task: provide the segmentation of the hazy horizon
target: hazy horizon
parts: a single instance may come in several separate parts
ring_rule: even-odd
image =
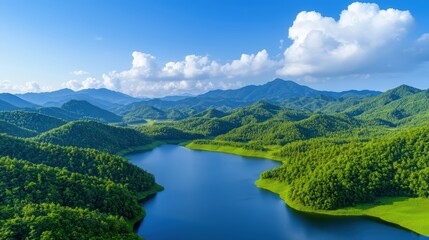
[[[176,96],[185,97],[193,97],[201,95],[207,93],[211,91],[222,90],[237,90],[244,87],[249,86],[261,86],[276,80],[291,81],[302,86],[305,86],[310,87],[305,84],[304,84],[291,80],[276,78],[267,82],[259,84],[252,84],[246,85],[239,87],[227,89],[213,89],[197,94],[193,94],[185,93],[177,95],[164,95],[156,97],[136,96],[129,95],[130,96],[138,98],[157,98],[172,97]],[[84,90],[95,90],[106,89],[108,90],[117,92],[128,95],[125,93],[120,91],[114,90],[109,89],[104,87],[94,88],[88,88],[75,90],[65,87],[63,88],[62,88],[50,91],[33,92],[13,93],[12,94],[19,96],[19,95],[23,95],[28,93],[32,94],[33,93],[37,94],[38,93],[47,93],[66,90],[70,90],[74,92],[78,92]],[[379,90],[367,89],[348,89],[340,91],[335,91],[327,89],[322,89],[312,88],[315,90],[322,91],[326,91],[339,92],[352,90],[363,91],[367,90],[372,91],[377,91]],[[9,92],[0,92],[1,93],[11,93]],[[383,92],[385,91],[381,91],[379,92]]]

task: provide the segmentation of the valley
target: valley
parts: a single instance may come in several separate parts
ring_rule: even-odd
[[[56,92],[1,96],[0,131],[1,151],[0,168],[3,173],[0,186],[0,237],[5,238],[32,238],[72,236],[84,228],[88,238],[106,238],[139,239],[131,227],[146,215],[139,203],[146,197],[164,189],[158,183],[157,176],[132,164],[123,157],[130,153],[153,149],[167,143],[183,145],[189,149],[229,153],[237,155],[276,160],[269,167],[252,171],[259,179],[255,185],[280,195],[287,205],[299,211],[328,215],[353,216],[371,216],[395,224],[424,236],[429,236],[429,226],[426,220],[429,191],[428,127],[429,113],[429,95],[427,91],[403,85],[385,92],[365,91],[330,92],[315,90],[293,82],[276,79],[263,85],[246,87],[234,90],[217,90],[193,97],[157,99],[138,99],[105,89],[80,91],[62,90]],[[58,224],[63,221],[70,221],[66,229]],[[169,185],[164,191],[174,191],[175,186]],[[59,215],[58,219],[52,219],[52,214]],[[86,221],[75,221],[80,218]]]

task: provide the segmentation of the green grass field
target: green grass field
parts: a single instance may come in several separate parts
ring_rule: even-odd
[[[192,142],[186,145],[186,147],[190,149],[197,150],[228,153],[247,157],[262,158],[270,159],[273,160],[278,161],[282,161],[281,159],[277,158],[273,155],[273,152],[280,147],[275,146],[269,147],[269,151],[263,151],[265,152],[260,151],[243,149],[244,148],[238,148],[230,146],[213,145],[207,144],[196,144]]]

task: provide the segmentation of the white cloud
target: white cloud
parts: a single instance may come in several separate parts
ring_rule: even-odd
[[[63,84],[63,86],[74,90],[78,90],[88,88],[99,88],[103,87],[122,92],[135,96],[142,96],[157,97],[165,95],[192,93],[202,93],[217,88],[229,88],[242,86],[242,83],[237,81],[225,82],[221,79],[240,77],[255,76],[270,71],[274,71],[277,62],[270,59],[266,50],[262,50],[256,54],[242,54],[240,59],[222,65],[215,61],[210,60],[208,56],[186,55],[182,61],[171,61],[164,64],[160,69],[155,57],[150,54],[135,51],[131,54],[133,58],[130,70],[118,71],[113,71],[103,74],[100,80],[93,78],[87,78],[83,81],[71,80]]]
[[[68,81],[63,83],[62,86],[63,87],[74,90],[77,91],[75,90],[80,90],[82,87],[82,83],[80,81],[76,80],[70,80]]]
[[[188,79],[204,79],[216,76],[219,74],[219,70],[220,66],[216,61],[210,61],[207,56],[187,55],[183,61],[173,62],[169,62],[165,64],[165,65],[159,74],[160,77],[166,77]]]
[[[42,87],[36,82],[35,81],[27,82],[21,85],[19,84],[13,84],[9,81],[7,80],[4,80],[0,81],[0,92],[15,93],[37,92],[47,91],[51,91],[53,89],[50,87]]]
[[[69,73],[76,76],[87,75],[88,73],[88,72],[83,70],[75,70]]]
[[[118,74],[116,72],[112,72],[111,74],[120,76],[122,78],[135,79],[139,79],[143,78],[146,79],[152,77],[155,73],[157,69],[157,67],[155,61],[155,57],[149,54],[144,53],[135,51],[132,54],[133,59],[132,63],[132,67],[131,69],[127,71],[123,71]]]
[[[95,88],[95,89],[104,87],[104,86],[103,82],[100,81],[95,78],[91,77],[87,77],[84,81],[81,82],[82,87],[81,87],[82,89]]]
[[[101,88],[105,87],[105,85],[102,81],[96,80],[98,79],[91,77],[89,77],[82,81],[74,80],[70,80],[62,84],[63,87],[71,89],[76,91],[79,90],[93,88],[98,89],[96,88]]]
[[[413,25],[413,18],[410,12],[393,9],[381,10],[377,4],[355,2],[342,12],[338,21],[330,17],[325,17],[317,12],[302,12],[298,14],[293,24],[289,29],[289,37],[294,43],[284,51],[284,66],[276,72],[284,76],[302,76],[306,75],[317,76],[335,76],[351,74],[362,74],[376,72],[388,72],[410,67],[408,61],[412,61],[413,56],[405,50],[410,47],[407,37],[408,29]]]
[[[256,54],[242,54],[240,60],[235,60],[222,66],[221,69],[224,74],[228,77],[231,78],[239,76],[252,76],[257,75],[270,70],[277,65],[277,62],[270,60],[267,52],[264,48],[264,50],[260,51]]]
[[[39,84],[35,81],[30,81],[32,82],[26,82],[24,85],[23,91],[26,92],[40,92],[42,89]]]

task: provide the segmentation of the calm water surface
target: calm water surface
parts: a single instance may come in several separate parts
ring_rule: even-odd
[[[360,217],[330,217],[300,213],[288,208],[277,195],[257,188],[254,184],[261,172],[279,165],[276,161],[248,158],[227,154],[190,150],[183,147],[172,145],[165,145],[148,152],[128,155],[132,163],[147,170],[155,175],[158,183],[164,186],[165,190],[146,202],[144,206],[147,212],[147,216],[137,230],[138,234],[148,240],[178,240],[185,239],[189,240],[198,239],[204,240],[217,239],[235,240],[242,239],[274,240],[281,239],[403,239],[427,239],[412,232],[366,218]]]

